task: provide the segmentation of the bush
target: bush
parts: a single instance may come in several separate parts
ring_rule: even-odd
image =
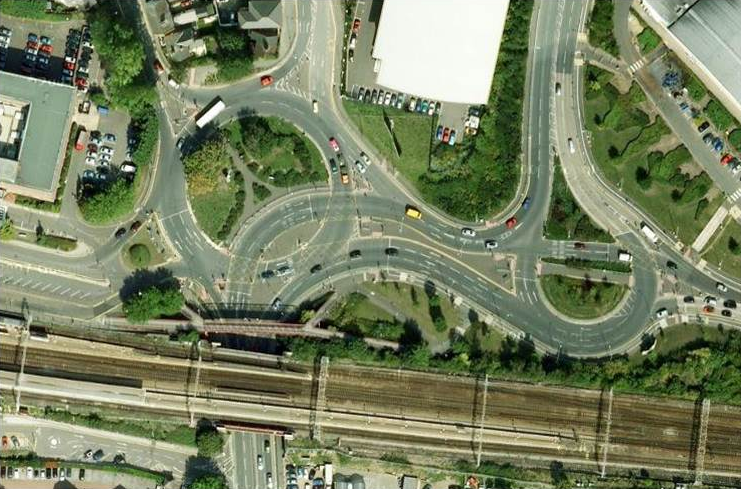
[[[589,43],[593,46],[600,48],[604,50],[613,56],[619,56],[619,51],[618,46],[615,38],[613,28],[614,5],[612,0],[600,0],[595,2],[593,8],[589,25]]]
[[[224,439],[222,435],[214,429],[208,429],[197,434],[196,441],[199,456],[206,457],[212,457],[222,453],[224,444]]]
[[[11,220],[6,218],[2,225],[0,228],[0,240],[5,241],[11,240],[17,238],[17,231]]]
[[[228,487],[227,482],[225,478],[222,474],[205,474],[201,475],[194,479],[190,486],[191,489],[227,489]]]
[[[123,308],[128,320],[133,323],[145,323],[149,320],[165,316],[172,316],[177,314],[182,308],[184,304],[184,298],[180,290],[174,287],[174,284],[168,284],[164,286],[151,286],[127,297],[123,304]]]
[[[123,179],[118,179],[111,186],[99,188],[93,191],[84,193],[78,202],[81,213],[84,219],[89,222],[95,224],[104,224],[113,222],[132,211],[135,199],[134,185]]]
[[[736,151],[741,152],[741,128],[737,128],[730,133],[728,137],[729,143],[733,146]]]
[[[65,251],[73,251],[77,246],[77,242],[73,239],[62,237],[45,234],[37,236],[36,244],[45,247]]]
[[[151,261],[151,253],[148,247],[143,244],[139,243],[131,246],[128,250],[129,259],[134,267],[139,268],[146,268]]]
[[[254,198],[254,202],[257,203],[261,202],[267,199],[271,196],[271,191],[265,186],[257,182],[253,182],[252,187]]]

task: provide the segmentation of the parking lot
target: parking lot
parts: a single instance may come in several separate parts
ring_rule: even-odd
[[[84,90],[101,75],[89,34],[84,31],[82,21],[57,22],[51,23],[12,18],[2,18],[0,34],[0,45],[3,49],[0,53],[0,69],[6,71],[77,86]]]
[[[230,487],[247,487],[255,489],[281,489],[285,487],[283,439],[278,435],[249,432],[235,432],[230,435],[226,465],[227,473],[231,474],[231,482]]]
[[[379,0],[358,0],[356,9],[355,17],[360,23],[354,22],[348,43],[348,50],[345,54],[347,61],[347,82],[346,86],[347,94],[350,98],[359,99],[361,92],[363,101],[430,115],[434,115],[438,118],[437,123],[450,132],[455,131],[459,139],[463,135],[464,123],[468,114],[469,105],[462,104],[443,103],[389,90],[376,84],[375,61],[372,57],[373,45],[383,2]]]
[[[28,470],[27,464],[3,463],[0,469],[0,479],[6,487],[56,487],[57,482],[65,479],[74,484],[66,487],[114,487],[118,485],[126,487],[137,487],[135,479],[109,471],[95,470],[93,463],[117,461],[141,468],[171,472],[176,479],[182,477],[188,458],[195,455],[196,449],[152,442],[151,440],[95,430],[21,416],[4,416],[2,434],[7,445],[3,450],[29,450],[44,458],[61,460],[57,463],[47,463],[48,472],[42,468]],[[90,463],[83,473],[76,467],[65,467],[64,460]],[[9,477],[8,466],[13,477]],[[85,482],[81,483],[81,475]],[[93,455],[99,451],[99,456]]]

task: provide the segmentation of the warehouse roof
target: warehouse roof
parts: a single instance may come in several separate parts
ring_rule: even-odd
[[[19,186],[41,191],[53,195],[56,188],[58,175],[65,150],[74,91],[73,87],[0,71],[0,96],[24,105],[25,121],[23,132],[20,136],[20,147],[17,157],[17,173],[12,176],[3,171],[3,181]]]
[[[682,16],[697,0],[642,0],[642,4],[648,9],[654,19],[661,23],[665,26],[669,26]]]
[[[694,57],[698,63],[718,81],[734,99],[741,102],[741,46],[741,31],[738,27],[741,23],[741,2],[734,0],[700,0],[695,3],[692,8],[671,26],[670,30]]]
[[[509,0],[493,1],[469,0],[405,0],[384,2],[372,56],[379,61],[377,83],[390,89],[434,100],[461,103],[482,104],[487,102],[507,12]]]

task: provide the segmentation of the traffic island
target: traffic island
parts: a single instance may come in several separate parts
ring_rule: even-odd
[[[628,285],[596,280],[585,274],[584,278],[574,278],[561,275],[544,275],[540,277],[539,286],[549,306],[557,312],[570,318],[586,320],[600,318],[617,309],[621,304],[628,290]]]

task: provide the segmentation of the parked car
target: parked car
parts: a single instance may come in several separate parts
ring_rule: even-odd
[[[455,130],[451,130],[448,143],[451,146],[455,145],[456,141],[456,132]]]
[[[410,100],[409,105],[409,111],[415,112],[416,106],[417,101],[416,97],[412,97]]]
[[[730,299],[723,301],[723,306],[730,309],[736,309],[737,305],[736,301],[731,299]]]
[[[729,164],[733,159],[733,155],[726,153],[720,160],[720,164],[724,166]]]
[[[685,296],[683,300],[685,304],[686,303],[694,303],[695,301],[694,296]]]
[[[100,147],[100,151],[102,154],[109,155],[113,155],[115,151],[114,150],[113,148],[106,146],[102,146]]]
[[[707,296],[706,298],[705,296],[704,302],[706,305],[713,306],[717,305],[717,300],[715,297],[711,296]]]
[[[442,137],[442,141],[443,143],[447,143],[449,142],[450,134],[450,129],[446,127],[443,132]]]
[[[271,309],[275,311],[281,311],[283,308],[283,304],[280,298],[276,298],[271,304]]]
[[[115,135],[111,133],[106,133],[103,137],[104,141],[110,143],[116,143],[117,139]]]
[[[718,137],[717,137],[713,139],[712,147],[713,151],[718,152],[722,151],[724,147],[724,144],[722,140]]]
[[[667,309],[665,308],[661,308],[656,311],[656,318],[659,319],[663,318],[668,317],[669,314]]]
[[[427,113],[430,117],[431,116],[435,113],[436,103],[431,101],[427,111]]]
[[[698,127],[698,132],[702,133],[710,127],[710,123],[707,121],[703,121]]]
[[[91,156],[89,156],[85,158],[85,163],[92,166],[96,165],[97,161],[95,157]]]
[[[721,311],[721,314],[725,317],[730,317],[732,316],[732,312],[729,310],[727,309],[725,309]]]

